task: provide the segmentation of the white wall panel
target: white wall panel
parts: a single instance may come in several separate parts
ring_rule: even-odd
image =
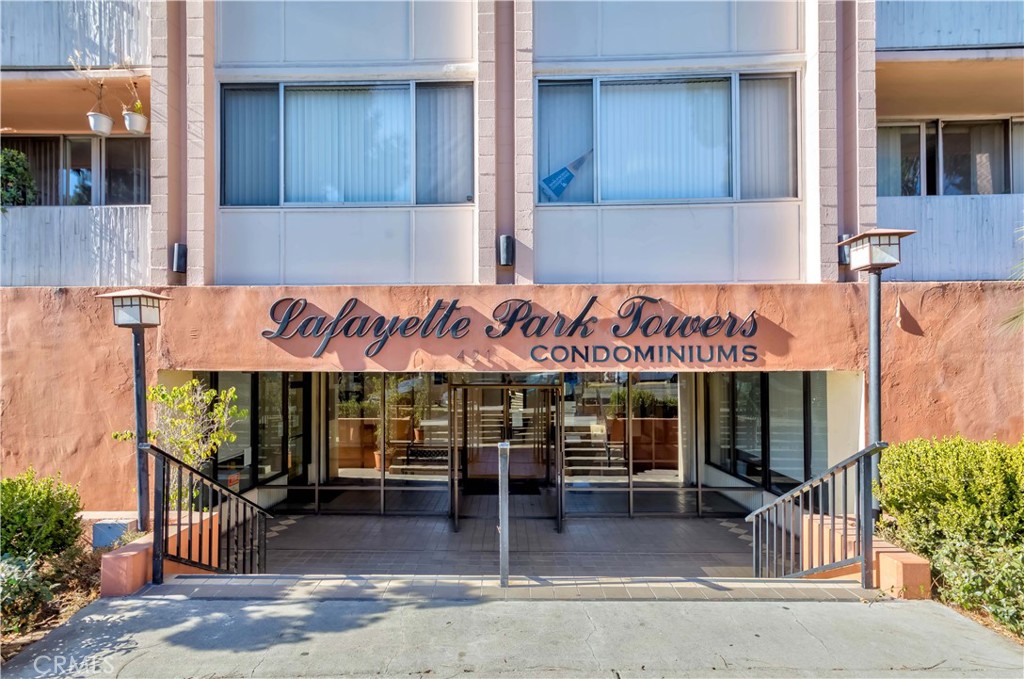
[[[798,281],[801,277],[801,224],[799,203],[766,203],[762,204],[741,204],[736,206],[736,280],[741,281]]]
[[[746,52],[795,52],[800,50],[798,13],[802,11],[801,3],[795,1],[771,2],[760,0],[747,0],[734,3],[735,11],[737,51]]]
[[[284,220],[284,283],[292,284],[327,285],[342,282],[356,284],[410,283],[410,215],[407,210],[341,211],[285,211]]]
[[[281,283],[281,235],[280,226],[281,216],[278,211],[241,210],[237,211],[221,211],[217,228],[216,263],[215,280],[219,284],[271,285]]]
[[[440,284],[471,284],[475,278],[475,248],[476,211],[473,206],[448,207],[337,209],[305,208],[269,209],[221,209],[218,222],[216,283],[238,285],[305,284],[311,285],[435,283]]]
[[[985,1],[980,0],[935,2],[931,0],[879,0],[876,4],[876,37],[878,50],[1002,46],[1024,46],[1024,4],[1018,0],[1005,0]]]
[[[1005,280],[1012,277],[1014,270],[1024,258],[1024,245],[1017,230],[1024,226],[1024,194],[1001,195],[905,197],[878,197],[877,224],[882,228],[912,229],[917,233],[901,241],[902,264],[884,272],[884,280],[940,281],[961,280]]]
[[[474,282],[475,260],[474,232],[475,228],[474,210],[462,208],[456,209],[443,208],[421,209],[413,211],[413,283],[470,283]]]
[[[414,59],[421,60],[471,61],[474,55],[474,38],[475,34],[473,9],[474,3],[463,0],[449,1],[435,0],[413,2]]]
[[[473,60],[475,47],[474,3],[460,0],[389,0],[385,1],[345,0],[333,2],[298,0],[234,0],[217,3],[217,64],[228,66],[253,65],[270,66],[292,64],[315,65],[342,64],[367,64],[421,61],[467,62]]]
[[[592,283],[601,280],[598,271],[598,247],[599,243],[598,226],[599,209],[593,207],[539,209],[535,210],[534,241],[534,261],[536,281],[540,283]]]
[[[217,3],[217,41],[218,63],[276,63],[284,61],[283,29],[284,11],[283,3],[246,0],[238,0],[230,2]]]
[[[653,2],[633,0],[607,0],[599,2],[568,2],[557,0],[537,0],[534,5],[534,53],[536,61],[579,59],[615,59],[639,57],[683,58],[696,55],[738,53],[797,52],[800,47],[800,23],[801,3],[794,0],[769,1],[763,0],[726,1],[662,0]]]
[[[536,211],[534,246],[536,283],[678,283],[756,281],[801,281],[801,218],[799,202],[770,202],[754,204],[678,205],[653,207],[619,206],[539,207]]]
[[[732,248],[731,207],[693,207],[687,206],[650,209],[604,209],[601,217],[602,243],[602,282],[701,282],[730,280],[732,276]]]

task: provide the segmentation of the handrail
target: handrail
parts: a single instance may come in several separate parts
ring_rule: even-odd
[[[861,567],[861,582],[866,589],[873,586],[873,559],[872,462],[889,444],[879,441],[868,446],[750,513],[745,520],[752,525],[753,568],[755,577],[799,577],[860,563]],[[849,479],[851,469],[854,476],[852,499]]]
[[[750,513],[745,517],[745,521],[751,522],[757,514],[762,513],[796,495],[804,492],[819,483],[827,477],[850,467],[859,460],[868,455],[872,455],[883,450],[889,446],[887,442],[878,442],[861,450],[808,480],[768,503]]]
[[[273,518],[272,514],[259,505],[238,492],[221,483],[218,479],[192,466],[180,459],[173,456],[151,443],[142,443],[137,447],[151,452],[166,459],[172,460],[175,465],[179,465],[186,470],[202,477],[208,481],[210,485],[215,487],[222,492],[232,496],[238,501],[248,505],[268,518]]]
[[[221,573],[261,573],[266,569],[267,523],[272,514],[214,478],[151,444],[143,443],[139,448],[149,452],[155,459],[154,489],[153,584],[163,583],[163,567],[165,559],[203,570]]]

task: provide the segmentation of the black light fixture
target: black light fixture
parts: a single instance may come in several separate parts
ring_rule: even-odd
[[[512,235],[502,235],[499,237],[498,260],[498,265],[508,267],[514,266],[515,256],[515,241]]]
[[[174,243],[173,247],[172,266],[172,271],[176,273],[186,273],[187,269],[187,245],[184,243]]]

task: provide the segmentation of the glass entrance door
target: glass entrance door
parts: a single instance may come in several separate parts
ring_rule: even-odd
[[[462,517],[496,517],[498,508],[498,443],[509,441],[510,516],[516,518],[536,518],[555,519],[557,529],[561,531],[562,504],[561,481],[561,407],[560,388],[551,386],[452,385],[450,395],[451,452],[450,457],[451,514],[456,531]]]

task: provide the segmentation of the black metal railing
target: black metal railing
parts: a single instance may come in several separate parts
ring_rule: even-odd
[[[155,460],[154,488],[153,584],[163,583],[163,559],[218,573],[248,574],[265,572],[266,564],[267,520],[272,516],[267,511],[210,476],[172,456],[152,444],[142,444]]]
[[[887,447],[887,443],[877,442],[800,485],[748,515],[745,520],[752,524],[753,540],[752,544],[754,576],[768,578],[806,576],[855,564],[861,564],[861,581],[865,588],[873,587],[872,543],[873,539],[872,480],[872,459]]]

